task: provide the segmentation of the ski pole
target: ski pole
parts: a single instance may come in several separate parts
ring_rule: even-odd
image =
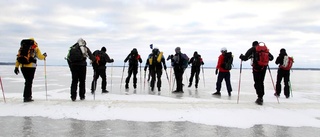
[[[93,88],[92,86],[93,90],[92,88],[93,96],[94,101],[95,99],[95,94],[97,82],[96,75],[96,71],[94,68],[93,82]]]
[[[125,64],[124,62],[123,68],[121,81],[120,86],[120,91],[121,89],[123,78],[125,68]]]
[[[3,94],[4,101],[6,104],[6,101],[3,87],[2,80],[1,79],[1,75],[0,77],[0,82]]]
[[[275,94],[276,92],[276,87],[275,87],[273,79],[271,73],[269,65],[267,66],[269,71],[270,77],[274,88]],[[279,103],[279,97],[277,95],[276,97],[279,105],[280,101]]]
[[[240,65],[240,69],[239,80],[238,88],[238,92],[237,105],[239,103],[240,91],[241,80],[242,68],[242,61],[241,59]]]
[[[146,71],[144,71],[144,89],[145,91],[146,78]]]
[[[140,65],[140,73],[139,71],[140,75],[140,87],[142,87],[142,75],[141,71],[142,73],[141,68],[141,62]]]
[[[205,86],[205,78],[204,69],[202,65],[202,68],[203,78],[204,88]]]
[[[171,89],[171,86],[168,75],[166,70],[165,69],[167,79],[169,84],[169,89]]]
[[[47,99],[47,81],[46,68],[46,59],[44,59],[44,66],[45,80],[45,85],[46,97],[46,101]]]
[[[288,81],[291,94],[291,97],[293,97],[292,89],[291,82],[292,81]]]
[[[111,85],[111,92],[112,90],[112,84],[113,72],[113,62],[111,65],[111,83],[110,81]]]

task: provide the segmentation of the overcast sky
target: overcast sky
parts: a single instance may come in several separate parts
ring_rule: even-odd
[[[254,40],[265,42],[273,55],[277,57],[281,48],[285,48],[288,54],[295,58],[294,67],[303,67],[320,68],[320,45],[320,1],[314,0],[191,0],[73,0],[0,0],[0,39],[1,43],[0,50],[0,62],[14,62],[19,48],[21,39],[33,37],[37,41],[42,52],[48,52],[47,65],[66,65],[65,57],[70,46],[74,44],[80,37],[87,41],[87,46],[93,51],[105,46],[110,57],[115,60],[114,65],[122,66],[125,58],[133,48],[137,48],[144,62],[151,50],[148,46],[152,43],[167,56],[174,53],[175,47],[179,46],[190,58],[195,50],[202,55],[206,67],[215,67],[221,47],[225,47],[235,55],[234,66],[239,67],[240,60],[238,58],[241,53],[245,53]],[[245,62],[243,67],[250,67],[250,62]],[[276,67],[273,60],[269,66]]]

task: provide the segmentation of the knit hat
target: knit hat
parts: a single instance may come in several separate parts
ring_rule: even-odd
[[[80,45],[78,46],[85,46],[86,44],[86,43],[82,38],[78,38],[80,39],[76,42]]]
[[[227,52],[227,48],[226,47],[222,47],[220,51],[223,52]]]
[[[254,41],[252,44],[252,46],[256,46],[260,43],[258,41]]]
[[[106,48],[104,46],[103,48],[102,46],[101,51],[106,52]]]
[[[181,52],[181,48],[180,47],[176,47],[175,50],[176,53],[180,53]]]

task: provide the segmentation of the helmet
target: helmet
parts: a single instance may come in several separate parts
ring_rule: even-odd
[[[227,52],[227,48],[226,47],[222,47],[220,51],[223,52]]]

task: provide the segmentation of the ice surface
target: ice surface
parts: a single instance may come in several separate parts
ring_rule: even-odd
[[[68,67],[64,66],[47,66],[47,94],[45,90],[45,75],[43,66],[38,66],[33,85],[33,97],[35,101],[31,103],[23,103],[23,95],[24,79],[20,73],[17,77],[13,72],[14,66],[0,66],[0,72],[6,99],[6,104],[1,95],[0,112],[0,116],[37,116],[46,117],[54,119],[66,119],[71,118],[75,119],[92,121],[107,120],[123,120],[148,122],[167,121],[187,121],[197,123],[230,127],[248,128],[260,124],[265,124],[298,127],[303,126],[316,127],[320,128],[320,93],[317,92],[320,87],[319,71],[296,70],[291,72],[291,79],[293,96],[286,100],[282,92],[278,103],[276,98],[273,95],[274,91],[269,71],[267,72],[265,82],[265,89],[264,106],[259,106],[254,103],[256,96],[253,86],[252,74],[250,69],[246,69],[242,71],[241,87],[239,100],[239,104],[237,104],[239,80],[239,70],[235,69],[231,71],[231,78],[233,90],[231,97],[228,98],[224,82],[222,86],[222,97],[215,97],[211,95],[215,90],[216,76],[213,69],[204,69],[204,75],[201,71],[200,78],[199,88],[195,90],[194,85],[189,88],[185,85],[183,94],[172,94],[172,80],[170,87],[164,71],[162,78],[162,88],[160,94],[148,91],[148,82],[144,83],[143,72],[138,74],[138,86],[137,90],[133,90],[132,81],[127,95],[123,84],[120,90],[120,85],[122,77],[122,67],[107,68],[107,74],[108,84],[107,89],[111,92],[107,94],[101,94],[100,84],[101,79],[98,80],[97,92],[94,99],[90,92],[90,87],[92,79],[92,67],[87,67],[86,100],[82,101],[78,99],[75,103],[70,100],[70,89],[71,75]],[[188,85],[188,76],[190,76],[190,69],[186,70],[183,84]],[[275,83],[276,70],[270,70]],[[168,76],[172,75],[170,68],[167,69]],[[127,76],[126,69],[123,79]]]

